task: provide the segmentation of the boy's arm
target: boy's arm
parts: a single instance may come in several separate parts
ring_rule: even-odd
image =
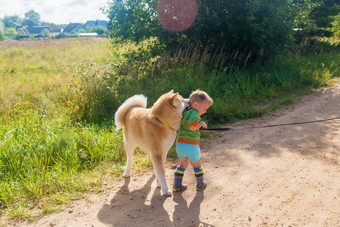
[[[200,129],[201,127],[205,129],[207,129],[207,126],[204,121],[198,121],[200,122],[196,122],[189,124],[189,129],[193,131]]]

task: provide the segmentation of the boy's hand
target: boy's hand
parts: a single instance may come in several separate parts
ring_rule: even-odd
[[[200,128],[203,127],[201,128],[207,129],[207,126],[205,122],[204,121],[200,121],[199,124]]]
[[[202,128],[207,129],[207,124],[206,126],[205,122],[201,121],[199,121],[197,125],[197,121],[196,124],[194,126],[190,126],[189,124],[189,129],[193,131],[198,130],[202,127]]]

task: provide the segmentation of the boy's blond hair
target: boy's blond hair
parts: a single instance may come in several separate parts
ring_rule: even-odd
[[[191,105],[195,102],[208,102],[211,106],[213,103],[213,101],[211,97],[204,91],[197,89],[196,91],[192,92],[189,98],[190,105]]]

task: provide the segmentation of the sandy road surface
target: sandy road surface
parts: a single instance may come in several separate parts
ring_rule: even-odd
[[[63,212],[47,216],[30,226],[319,226],[340,226],[340,120],[294,126],[222,132],[216,139],[202,142],[202,159],[208,187],[203,193],[194,191],[195,181],[192,169],[187,169],[184,180],[188,185],[188,190],[183,193],[177,193],[171,197],[160,197],[160,190],[156,188],[155,180],[151,173],[145,176],[135,176],[120,182],[111,190],[101,194],[91,195],[86,199],[75,201],[71,212],[67,210]],[[265,125],[323,119],[340,116],[340,82],[333,86],[302,98],[300,102],[295,105],[280,111],[274,116],[270,116],[244,121],[233,126]],[[167,179],[171,186],[173,179],[173,172],[170,168],[171,163],[167,163]],[[23,223],[17,223],[17,226],[28,225]]]

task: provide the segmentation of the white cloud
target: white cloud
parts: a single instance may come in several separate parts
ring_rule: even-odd
[[[0,19],[7,15],[8,16],[18,15],[19,17],[24,18],[24,14],[29,11],[32,10],[40,14],[41,21],[56,23],[57,24],[67,24],[71,22],[75,23],[76,22],[83,23],[89,20],[94,20],[99,19],[104,20],[108,20],[107,16],[102,13],[101,8],[108,6],[108,0],[42,0],[0,0]]]

